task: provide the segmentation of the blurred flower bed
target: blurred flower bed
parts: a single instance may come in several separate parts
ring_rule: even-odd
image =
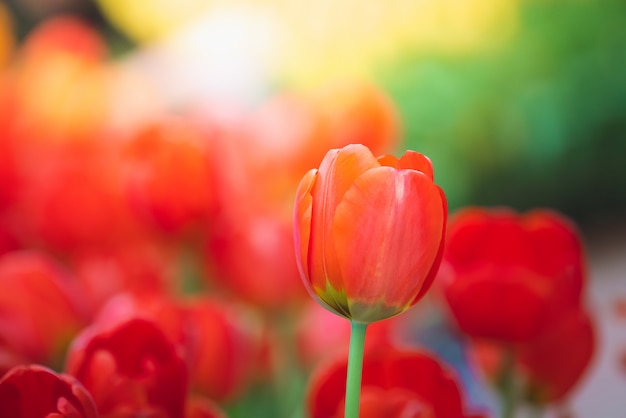
[[[180,10],[154,27],[123,14],[119,2],[102,0],[99,11],[78,1],[69,3],[74,14],[56,14],[53,2],[0,5],[0,376],[0,417],[37,417],[56,412],[73,417],[331,417],[342,416],[349,323],[318,306],[302,284],[294,251],[294,201],[298,184],[308,170],[319,166],[328,150],[363,143],[376,156],[415,148],[432,159],[438,183],[448,198],[450,215],[439,273],[424,300],[408,313],[370,325],[366,349],[361,406],[366,417],[511,417],[514,410],[568,415],[571,397],[593,361],[596,344],[595,320],[586,305],[588,277],[585,247],[576,223],[625,209],[626,169],[621,160],[626,153],[626,76],[621,70],[626,51],[620,43],[626,7],[617,1],[483,1],[479,7],[464,1],[397,3],[387,14],[375,8],[377,30],[396,29],[379,43],[357,13],[349,36],[362,36],[361,49],[340,36],[345,21],[328,19],[326,37],[309,39],[308,9],[293,2],[273,6],[293,36],[279,55],[262,53],[252,60],[225,54],[244,67],[213,74],[217,83],[193,84],[203,66],[190,71],[193,37],[169,38],[200,9]],[[177,47],[188,48],[175,67],[159,66],[176,58]],[[437,21],[456,29],[445,34],[437,28]],[[199,58],[202,66],[225,51]],[[238,83],[221,83],[230,74]]]

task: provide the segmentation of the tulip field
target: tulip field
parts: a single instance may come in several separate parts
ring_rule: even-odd
[[[618,418],[626,416],[626,314],[625,250],[626,56],[626,7],[616,0],[440,0],[390,0],[388,5],[297,0],[233,1],[13,0],[0,4],[0,418]]]

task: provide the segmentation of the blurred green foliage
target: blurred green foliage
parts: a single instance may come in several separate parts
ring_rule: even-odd
[[[381,70],[380,81],[399,106],[404,125],[405,146],[423,152],[433,158],[437,180],[447,192],[451,210],[464,205],[507,205],[522,210],[538,206],[555,208],[581,221],[606,215],[615,215],[626,208],[626,25],[626,3],[622,0],[520,1],[520,28],[511,40],[493,49],[463,56],[437,54],[406,56]]]

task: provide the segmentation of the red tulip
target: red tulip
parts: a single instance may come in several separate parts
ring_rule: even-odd
[[[361,405],[361,417],[374,418],[384,417],[393,418],[407,417],[416,418],[460,418],[469,416],[464,412],[462,398],[455,379],[450,371],[429,354],[417,350],[403,351],[388,346],[382,347],[365,351],[363,370]],[[342,418],[346,382],[347,364],[347,356],[340,356],[331,362],[317,369],[312,377],[308,390],[308,410],[311,418]]]
[[[351,320],[367,323],[387,318],[402,312],[416,303],[428,290],[439,267],[447,215],[446,199],[441,189],[433,183],[433,170],[427,156],[408,150],[400,160],[392,156],[383,156],[376,159],[364,145],[349,145],[343,148],[329,151],[318,170],[312,170],[304,176],[298,188],[295,206],[295,241],[297,262],[306,288],[327,308]]]
[[[260,354],[260,344],[254,326],[259,324],[246,315],[246,311],[235,305],[207,298],[197,298],[185,304],[190,336],[194,337],[187,346],[187,355],[191,366],[190,381],[190,388],[196,392],[218,401],[226,401],[231,400],[244,391],[251,381],[257,366],[255,362]]]
[[[252,212],[249,206],[239,209],[232,208],[232,213],[226,217],[215,227],[205,249],[207,269],[213,282],[233,293],[238,298],[270,311],[287,310],[299,305],[308,296],[298,279],[298,270],[293,252],[293,232],[291,223],[273,211],[267,210],[263,213],[260,208]]]
[[[128,239],[129,234],[137,234],[137,229],[128,204],[123,194],[119,158],[117,151],[110,142],[101,142],[95,140],[90,141],[48,145],[32,145],[24,154],[22,182],[13,211],[22,233],[30,243],[56,251],[68,252],[107,248],[117,242]],[[45,152],[46,158],[41,157]]]
[[[66,371],[77,378],[91,393],[101,415],[108,418],[144,416],[183,418],[187,391],[187,371],[185,363],[173,344],[155,323],[142,319],[132,319],[118,324],[107,330],[101,330],[96,327],[86,329],[74,342],[68,355]]]
[[[451,312],[460,329],[469,336],[487,338],[502,342],[517,343],[532,341],[549,328],[563,313],[580,304],[585,268],[585,264],[580,238],[568,220],[553,212],[538,210],[520,216],[507,209],[488,209],[470,208],[458,212],[450,221],[440,276],[445,295]]]
[[[559,322],[553,325],[551,331],[534,341],[516,346],[512,353],[514,362],[511,372],[520,383],[520,398],[535,405],[541,405],[559,403],[565,400],[582,378],[592,359],[596,345],[594,328],[589,314],[583,310],[574,309],[565,314]],[[509,347],[487,340],[475,340],[470,347],[474,360],[488,377],[495,383],[502,377],[504,358]]]
[[[130,160],[128,186],[129,196],[137,211],[147,222],[170,234],[187,233],[206,222],[212,208],[213,199],[210,164],[207,147],[208,141],[197,127],[192,126],[191,121],[173,118],[165,118],[142,128],[132,140],[129,149]]]
[[[231,400],[247,388],[256,370],[255,360],[258,358],[260,350],[259,337],[254,326],[257,322],[248,316],[248,312],[237,305],[207,297],[179,300],[164,296],[153,295],[133,296],[127,294],[115,297],[103,308],[96,321],[97,328],[106,328],[137,318],[143,318],[156,324],[170,342],[179,348],[189,371],[188,375],[189,387],[194,393],[201,394],[218,401]]]
[[[5,352],[0,358],[0,373],[21,362],[34,362],[52,364],[61,360],[70,341],[87,323],[89,318],[88,309],[81,300],[80,291],[72,277],[46,255],[35,251],[18,251],[8,253],[0,258],[0,298],[0,311],[2,315],[0,322],[0,351]]]
[[[160,244],[157,240],[149,241],[149,237],[136,239],[130,239],[119,242],[110,248],[78,251],[71,255],[69,262],[78,279],[83,287],[83,296],[95,309],[99,309],[111,298],[120,293],[131,293],[139,295],[161,293],[166,293],[173,290],[177,282],[175,258],[172,249]]]
[[[74,378],[64,374],[60,374],[39,365],[19,366],[12,369],[0,379],[0,401],[2,417],[7,418],[31,418],[54,417],[83,418],[97,418],[98,414],[92,398],[85,388]]]
[[[17,55],[16,66],[18,70],[15,82],[20,95],[20,118],[14,121],[21,137],[39,142],[67,142],[73,140],[88,140],[103,128],[108,105],[107,76],[104,65],[104,60],[108,52],[105,42],[96,29],[80,19],[67,15],[46,19],[31,32]]]
[[[581,379],[591,360],[595,347],[595,339],[593,325],[588,313],[578,310],[572,310],[554,327],[539,340],[521,348],[519,354],[519,362],[524,372],[527,396],[531,402],[542,404],[560,401],[564,399]]]

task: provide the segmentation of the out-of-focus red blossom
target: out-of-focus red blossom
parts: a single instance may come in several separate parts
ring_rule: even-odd
[[[365,351],[361,390],[361,417],[376,418],[384,417],[395,418],[405,417],[420,418],[454,418],[471,417],[464,410],[462,397],[453,374],[435,358],[426,352],[415,350],[401,350],[388,346],[378,346],[373,349]],[[347,369],[347,356],[344,354],[317,368],[310,379],[307,396],[307,408],[311,418],[343,418]]]
[[[14,122],[19,135],[28,141],[47,142],[64,142],[69,140],[86,139],[103,128],[104,119],[107,109],[107,74],[103,64],[107,53],[105,43],[96,31],[86,23],[74,17],[68,16],[59,16],[44,21],[29,34],[17,57],[14,72],[14,83],[18,97],[20,110],[17,118]]]
[[[130,239],[118,243],[110,248],[98,249],[87,251],[76,251],[69,259],[70,265],[83,289],[83,297],[88,300],[95,310],[99,308],[111,298],[121,293],[129,293],[137,295],[166,294],[174,289],[175,281],[175,255],[171,249],[164,245],[160,245],[156,240],[150,241],[146,238]]]
[[[205,249],[208,277],[244,300],[253,304],[269,310],[286,310],[299,306],[307,296],[306,292],[298,278],[298,272],[293,252],[292,223],[271,211],[254,212],[248,207],[241,210],[234,209],[228,217],[224,217],[222,222],[214,227]]]
[[[297,190],[294,214],[294,236],[298,266],[305,286],[312,295],[331,310],[351,320],[368,323],[387,318],[405,311],[422,298],[431,285],[440,263],[447,216],[447,205],[444,193],[433,181],[433,168],[427,157],[414,151],[407,151],[400,159],[386,154],[377,159],[364,145],[349,145],[343,148],[330,150],[317,170],[311,170],[303,178]]]
[[[527,396],[531,402],[542,404],[560,401],[564,399],[581,379],[584,373],[589,367],[595,348],[595,338],[593,325],[590,316],[585,312],[578,310],[573,310],[556,326],[537,341],[522,348],[519,354],[519,361],[525,371]]]
[[[154,322],[139,318],[135,318],[115,325],[107,329],[99,329],[95,326],[88,328],[75,339],[68,354],[66,372],[76,377],[92,395],[102,417],[111,418],[145,416],[180,418],[184,417],[187,391],[187,368],[184,360],[174,345]]]
[[[74,377],[64,374],[59,374],[47,368],[37,365],[25,365],[13,368],[0,379],[0,403],[3,418],[40,418],[44,417],[97,418],[98,414],[94,402],[89,393]]]
[[[207,229],[204,225],[211,214],[214,206],[213,199],[211,170],[208,152],[209,139],[193,121],[169,117],[164,117],[140,129],[128,146],[129,165],[128,170],[128,193],[135,208],[149,223],[157,226],[163,231],[174,234]]]
[[[571,310],[564,316],[563,320],[554,326],[551,331],[535,341],[517,346],[513,352],[515,363],[514,372],[523,386],[523,397],[531,403],[542,405],[549,403],[553,404],[564,402],[575,386],[579,382],[592,361],[596,343],[592,321],[588,313],[581,310]],[[505,353],[506,347],[492,341],[482,340],[473,342],[471,352],[474,360],[489,378],[495,381],[498,377]]]
[[[325,309],[317,303],[311,300],[307,304],[297,324],[296,337],[295,343],[300,360],[305,367],[313,366],[326,358],[348,350],[350,337],[350,323]],[[390,344],[394,339],[394,332],[398,316],[390,319],[373,323],[368,326],[366,342],[366,349],[382,344]]]
[[[256,361],[259,356],[260,345],[259,337],[253,327],[257,323],[242,310],[236,306],[219,301],[206,298],[198,298],[186,304],[187,317],[191,327],[190,334],[194,340],[195,344],[189,344],[187,353],[191,366],[190,385],[191,389],[219,401],[230,401],[245,390],[250,382],[256,369]]]
[[[18,194],[18,199],[13,206],[13,217],[20,227],[20,235],[32,245],[39,245],[54,251],[69,252],[80,250],[107,248],[133,234],[139,233],[122,190],[119,163],[114,150],[109,147],[107,143],[93,140],[89,142],[70,143],[47,149],[47,154],[44,160],[36,151],[31,155],[26,168],[22,173],[22,186]]]
[[[47,364],[57,363],[65,355],[65,350],[73,337],[87,324],[90,316],[89,309],[81,298],[80,289],[68,272],[64,271],[55,261],[45,254],[32,250],[11,252],[0,257],[0,286],[3,290],[0,294],[0,353],[0,374],[19,363],[32,362]]]
[[[8,219],[4,218],[0,208],[0,256],[1,256],[9,252],[14,251],[21,249],[21,244],[13,231]]]
[[[569,220],[554,212],[546,210],[537,210],[519,215],[508,209],[467,208],[456,213],[450,220],[439,282],[442,286],[449,308],[461,331],[473,337],[487,338],[506,343],[521,343],[533,341],[559,321],[565,312],[580,305],[586,266],[581,241],[575,228]]]
[[[189,389],[217,401],[230,401],[247,388],[255,373],[260,352],[260,336],[255,327],[257,323],[241,306],[232,304],[225,301],[206,297],[178,300],[163,296],[143,296],[119,295],[113,299],[103,309],[96,320],[97,325],[103,327],[126,321],[132,318],[142,318],[155,322],[171,342],[181,349],[189,370]]]

